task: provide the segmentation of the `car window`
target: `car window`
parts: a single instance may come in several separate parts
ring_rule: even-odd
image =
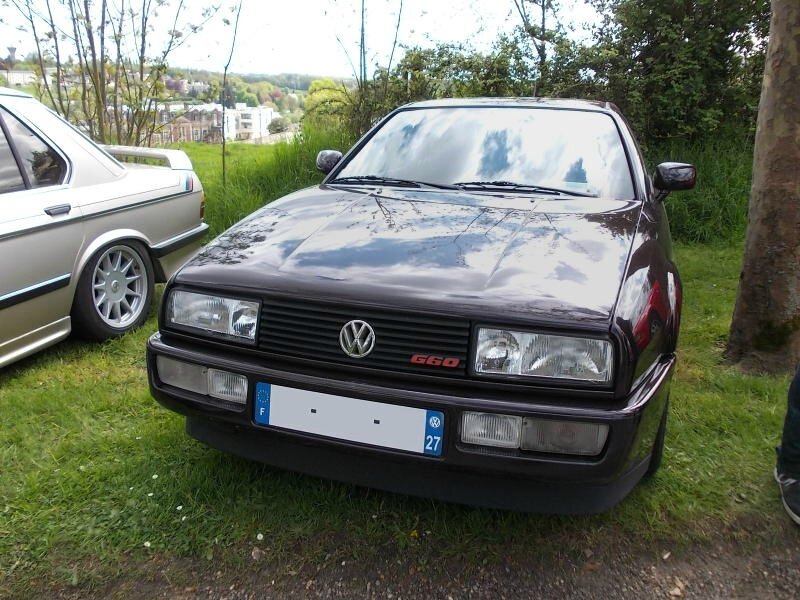
[[[59,184],[64,180],[66,173],[66,165],[62,157],[8,111],[0,108],[0,112],[21,163],[21,167],[25,170],[31,187],[40,187]]]
[[[443,184],[470,182],[511,182],[524,186],[546,186],[585,195],[632,200],[634,191],[628,160],[619,132],[611,116],[598,111],[519,107],[441,107],[406,110],[397,113],[377,131],[336,177],[378,176]]]
[[[25,184],[11,150],[4,132],[0,127],[0,193],[5,193],[25,189]]]

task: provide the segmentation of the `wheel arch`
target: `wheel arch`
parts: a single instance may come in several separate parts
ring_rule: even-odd
[[[102,233],[85,246],[76,260],[71,281],[72,288],[72,302],[74,303],[78,280],[86,267],[99,250],[111,244],[122,243],[129,241],[137,242],[144,247],[148,254],[153,270],[155,282],[163,282],[165,278],[160,262],[154,254],[149,238],[136,229],[119,229]]]

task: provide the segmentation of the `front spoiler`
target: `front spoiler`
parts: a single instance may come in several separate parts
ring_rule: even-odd
[[[148,340],[148,371],[151,393],[164,406],[187,417],[187,433],[214,448],[282,468],[371,487],[468,504],[546,513],[580,513],[605,511],[625,497],[647,471],[654,442],[669,393],[669,385],[675,362],[674,355],[665,356],[646,374],[634,392],[612,409],[600,401],[593,407],[579,407],[566,402],[502,402],[483,398],[424,393],[395,387],[369,385],[346,379],[331,379],[270,368],[254,358],[217,352],[204,347],[172,343],[157,333]],[[351,397],[443,411],[446,425],[444,452],[440,459],[254,424],[252,390],[246,408],[235,413],[194,394],[164,384],[158,378],[155,364],[157,355],[246,374],[251,391],[259,380]],[[466,410],[505,412],[542,417],[577,419],[607,423],[610,428],[609,441],[601,456],[588,459],[570,456],[519,454],[515,455],[463,444],[459,441],[460,412]]]
[[[189,416],[186,422],[187,433],[204,444],[234,455],[280,468],[372,488],[470,505],[502,509],[555,514],[597,513],[607,511],[624,498],[644,475],[649,464],[649,456],[612,483],[598,484],[547,482],[502,475],[438,468],[424,468],[419,462],[393,461],[382,455],[349,453],[345,449],[302,444],[287,436],[266,436],[255,430],[233,426],[207,419]]]

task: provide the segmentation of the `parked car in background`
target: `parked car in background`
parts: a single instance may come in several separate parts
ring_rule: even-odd
[[[204,199],[202,187],[187,156],[182,151],[119,147],[101,148],[33,97],[10,89],[0,88],[0,368],[56,342],[74,332],[93,341],[116,337],[144,323],[153,298],[153,283],[165,281],[199,246],[208,226],[203,222]],[[165,162],[169,166],[123,165],[112,154]]]
[[[613,105],[585,101],[530,99],[455,99],[411,104],[390,113],[345,154],[323,150],[316,163],[328,175],[321,185],[295,192],[255,212],[208,245],[171,279],[162,298],[159,331],[147,342],[150,391],[165,406],[186,416],[188,434],[213,447],[276,466],[369,486],[473,504],[547,512],[604,511],[623,498],[644,475],[658,469],[663,449],[682,298],[663,201],[668,192],[694,186],[694,166],[663,162],[650,177],[629,127]]]

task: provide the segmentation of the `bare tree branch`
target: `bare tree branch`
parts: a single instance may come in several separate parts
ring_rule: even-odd
[[[224,67],[222,92],[223,96],[222,109],[222,186],[224,194],[226,183],[226,156],[225,152],[226,148],[225,128],[226,122],[225,123],[226,107],[225,97],[227,82],[227,74],[234,52],[238,30],[238,25],[242,7],[242,0],[240,0],[236,13],[230,52],[226,63]]]
[[[169,14],[168,36],[161,47],[153,52],[154,22],[156,11],[170,4],[165,0],[11,0],[7,0],[23,17],[36,45],[41,93],[49,104],[65,117],[78,122],[94,138],[102,142],[114,142],[124,144],[151,142],[158,125],[158,103],[164,96],[162,78],[165,73],[170,55],[201,29],[219,11],[219,6],[205,7],[194,24],[185,23],[189,3],[184,0],[174,0],[174,13]],[[48,70],[50,62],[55,61],[55,71],[51,74]],[[60,29],[69,20],[69,32]]]

